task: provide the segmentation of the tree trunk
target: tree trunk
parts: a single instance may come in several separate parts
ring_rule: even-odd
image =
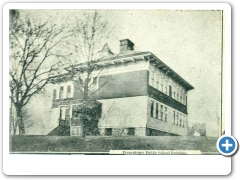
[[[16,120],[16,116],[15,107],[13,103],[11,101],[10,116],[10,134],[16,135],[17,125]]]
[[[16,135],[16,128],[14,126],[14,135]]]
[[[19,131],[19,135],[25,135],[25,129],[22,117],[21,116],[18,122]]]
[[[85,117],[87,114],[86,115],[87,111],[88,98],[89,86],[88,88],[89,84],[89,72],[87,76],[87,77],[84,82],[84,88],[83,99],[83,103],[82,101],[83,105],[83,111],[82,111],[83,113],[81,117],[82,125],[81,124],[82,132],[83,132],[82,137],[85,137],[86,133],[86,128],[84,122]]]
[[[25,128],[22,116],[22,109],[23,108],[19,107],[17,109],[17,123],[19,130],[19,135],[25,135]]]

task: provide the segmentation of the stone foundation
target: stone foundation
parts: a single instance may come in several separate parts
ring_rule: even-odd
[[[118,128],[114,127],[114,128],[109,127],[105,127],[105,128],[101,127],[100,129],[99,127],[99,134],[102,136],[107,136],[107,134],[106,129],[112,129],[112,133],[111,136],[146,136],[146,128],[144,127],[135,127],[134,130],[134,134],[130,134],[129,132],[129,128]],[[132,130],[132,127],[131,128]]]
[[[83,128],[80,126],[70,126],[70,136],[79,136],[83,137],[84,135]]]
[[[101,136],[105,136],[105,128],[98,128],[99,130],[99,135]]]
[[[144,127],[139,127],[135,129],[135,136],[146,136],[146,128]]]

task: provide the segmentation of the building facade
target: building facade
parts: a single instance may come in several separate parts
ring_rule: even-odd
[[[114,55],[106,43],[101,53],[105,56],[100,60],[95,62],[96,67],[91,76],[91,86],[89,92],[92,99],[96,100],[99,104],[99,111],[96,122],[99,135],[110,136],[150,136],[173,135],[188,135],[187,92],[194,88],[180,76],[158,58],[150,52],[140,52],[134,51],[134,43],[128,39],[120,40],[120,53]],[[74,116],[74,106],[81,104],[83,98],[81,85],[73,79],[68,79],[61,83],[54,84],[53,95],[53,105],[52,105],[54,117],[59,120],[59,126],[64,126],[69,127],[69,135],[80,135],[81,133],[77,126],[73,126],[71,122]],[[84,67],[84,63],[75,66]]]

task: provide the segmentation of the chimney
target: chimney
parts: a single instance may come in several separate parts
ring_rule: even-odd
[[[120,40],[120,53],[123,53],[128,51],[129,50],[134,50],[134,43],[132,42],[128,39],[122,39],[124,40]]]

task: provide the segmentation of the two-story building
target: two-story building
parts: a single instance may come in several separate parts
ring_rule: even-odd
[[[114,54],[106,44],[101,53],[105,56],[100,60],[95,62],[96,68],[92,74],[90,92],[91,98],[99,102],[99,115],[97,121],[98,130],[100,135],[115,136],[125,136],[129,135],[140,136],[175,135],[188,135],[188,120],[187,103],[188,99],[187,94],[193,87],[180,76],[157,57],[150,52],[140,52],[134,51],[134,44],[128,39],[120,40],[120,54]],[[77,126],[72,126],[71,122],[76,105],[81,104],[82,96],[82,88],[76,80],[67,78],[65,82],[54,85],[53,96],[53,108],[54,117],[59,120],[59,126],[64,124],[69,126],[69,135],[79,135],[80,132]],[[84,67],[84,63],[75,65],[80,67]]]

